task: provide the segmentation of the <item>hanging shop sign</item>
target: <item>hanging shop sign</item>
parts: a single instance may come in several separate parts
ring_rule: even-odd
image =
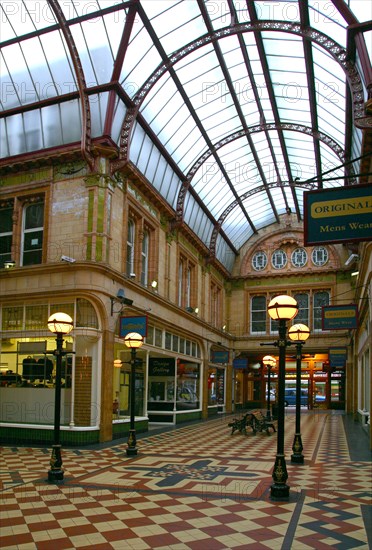
[[[338,306],[323,306],[322,311],[322,330],[342,330],[353,329],[357,328],[358,312],[357,305],[353,304],[348,305]]]
[[[333,348],[329,348],[328,357],[329,355],[329,364],[331,368],[343,368],[346,366],[347,356],[347,348],[341,347],[331,347]]]
[[[128,333],[133,332],[139,333],[141,336],[146,337],[147,335],[147,320],[148,320],[147,316],[134,316],[124,317],[120,317],[120,322],[119,335],[121,338],[125,337]]]
[[[211,350],[211,361],[212,363],[225,364],[229,362],[229,352],[227,351],[217,351]]]
[[[372,240],[372,185],[366,184],[304,192],[304,246],[327,243],[340,243],[354,241],[367,241]]]
[[[248,367],[248,359],[246,358],[237,358],[233,360],[233,368],[243,369],[247,369]]]

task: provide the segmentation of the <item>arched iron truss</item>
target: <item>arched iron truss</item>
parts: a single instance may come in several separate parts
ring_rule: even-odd
[[[59,24],[69,50],[73,64],[77,80],[82,117],[81,154],[92,171],[94,166],[94,158],[92,154],[91,135],[92,135],[90,107],[88,95],[86,93],[87,88],[83,69],[75,43],[69,26],[66,21],[64,14],[57,0],[47,0]]]
[[[357,127],[363,129],[372,128],[372,117],[366,115],[364,109],[364,101],[362,81],[355,63],[348,58],[346,50],[328,36],[311,27],[303,27],[298,23],[292,23],[285,21],[269,21],[265,20],[234,25],[206,34],[191,42],[175,52],[166,60],[159,65],[133,98],[133,106],[127,112],[121,128],[120,137],[119,163],[115,163],[115,169],[119,168],[121,160],[123,164],[129,159],[129,148],[130,136],[139,108],[149,92],[161,77],[172,67],[188,55],[200,48],[226,37],[242,33],[260,31],[269,31],[286,32],[310,40],[326,50],[341,67],[345,73],[349,86],[352,99],[354,122]]]
[[[257,193],[263,192],[269,189],[277,187],[292,187],[290,188],[298,187],[298,188],[311,190],[315,188],[316,184],[312,183],[300,182],[290,182],[286,183],[278,182],[272,182],[260,186],[250,190],[240,196],[240,200],[243,201]],[[216,224],[212,232],[209,248],[210,252],[210,259],[215,257],[217,237],[220,230],[224,221],[227,217],[238,204],[238,201],[233,201],[225,210],[221,215]]]
[[[286,130],[299,132],[317,138],[331,148],[341,161],[345,161],[345,152],[341,146],[325,133],[319,131],[315,132],[310,127],[303,125],[291,123],[282,123],[279,128],[276,124],[268,124],[251,126],[247,130],[242,129],[227,136],[214,145],[213,150],[209,149],[200,156],[188,172],[186,178],[182,183],[177,200],[175,225],[180,225],[183,220],[184,202],[193,177],[201,167],[213,153],[229,143],[244,136],[248,133],[252,134],[263,131],[278,130]],[[251,190],[239,197],[240,201],[235,199],[225,210],[215,224],[210,241],[210,251],[211,257],[215,257],[215,249],[218,234],[224,221],[233,209],[237,207],[240,203],[249,197],[259,192],[263,192],[276,187],[296,187],[310,189],[315,187],[315,183],[297,182],[286,183],[276,182],[272,182]],[[354,175],[354,169],[351,163],[348,167],[348,171],[350,175]],[[356,179],[351,177],[350,184],[356,184]]]

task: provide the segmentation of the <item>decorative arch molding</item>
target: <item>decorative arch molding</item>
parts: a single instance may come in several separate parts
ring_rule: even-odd
[[[206,34],[189,43],[175,52],[155,69],[150,77],[138,91],[133,100],[133,105],[127,112],[121,128],[120,137],[119,160],[115,164],[115,169],[119,168],[121,162],[125,162],[129,157],[129,150],[130,136],[139,108],[149,92],[157,82],[167,71],[181,60],[201,47],[227,37],[242,33],[271,31],[276,32],[285,32],[296,35],[315,43],[327,51],[341,67],[345,73],[351,91],[354,120],[355,125],[360,129],[372,129],[372,117],[365,114],[362,81],[357,68],[353,61],[348,58],[346,50],[326,35],[311,27],[304,27],[299,24],[285,21],[273,21],[263,20],[225,27],[215,32]]]
[[[66,21],[64,14],[59,4],[56,0],[48,0],[51,8],[59,24],[70,53],[76,76],[78,85],[78,90],[80,102],[82,117],[81,154],[92,171],[94,167],[94,158],[92,152],[91,135],[92,137],[91,118],[89,99],[86,93],[87,87],[83,69],[73,37],[69,26]]]
[[[263,251],[270,255],[275,249],[288,247],[292,249],[298,247],[305,248],[309,251],[317,247],[315,246],[305,247],[303,243],[303,227],[299,226],[286,228],[282,226],[273,232],[269,232],[262,236],[248,247],[243,255],[239,271],[239,277],[245,277],[255,275],[255,272],[251,266],[252,259],[255,253],[259,251]],[[325,242],[325,246],[329,252],[329,262],[331,269],[340,269],[342,266],[337,246]],[[290,266],[284,270],[274,270],[269,267],[266,273],[260,271],[260,276],[267,276],[288,274],[305,275],[303,268],[297,268]],[[325,267],[319,268],[314,267],[311,269],[318,269],[324,271]]]

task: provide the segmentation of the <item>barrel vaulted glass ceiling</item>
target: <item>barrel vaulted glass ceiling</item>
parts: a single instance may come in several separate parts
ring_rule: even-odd
[[[58,151],[78,149],[93,170],[99,144],[112,149],[110,154],[112,174],[131,163],[174,210],[174,225],[186,223],[210,251],[229,270],[241,246],[260,229],[278,222],[281,214],[294,213],[300,221],[303,215],[303,193],[307,190],[360,183],[363,129],[371,128],[371,120],[365,113],[365,103],[371,94],[371,3],[367,0],[287,0],[283,1],[221,0],[1,0],[1,57],[0,170],[16,170],[21,159],[36,160],[50,150],[50,157]]]

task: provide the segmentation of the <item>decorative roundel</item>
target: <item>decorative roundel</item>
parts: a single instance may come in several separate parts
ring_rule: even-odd
[[[311,256],[313,264],[317,266],[322,266],[326,264],[328,260],[328,252],[326,248],[321,246],[314,248]]]
[[[264,269],[267,265],[268,261],[266,253],[262,251],[260,251],[255,253],[252,259],[252,264],[253,268],[257,271],[260,271]]]
[[[284,268],[287,263],[287,256],[284,250],[280,249],[276,249],[272,255],[271,262],[274,268],[276,269],[280,269]]]
[[[296,267],[302,267],[307,263],[307,259],[308,259],[306,250],[303,248],[297,248],[292,252],[291,259],[292,265]]]

